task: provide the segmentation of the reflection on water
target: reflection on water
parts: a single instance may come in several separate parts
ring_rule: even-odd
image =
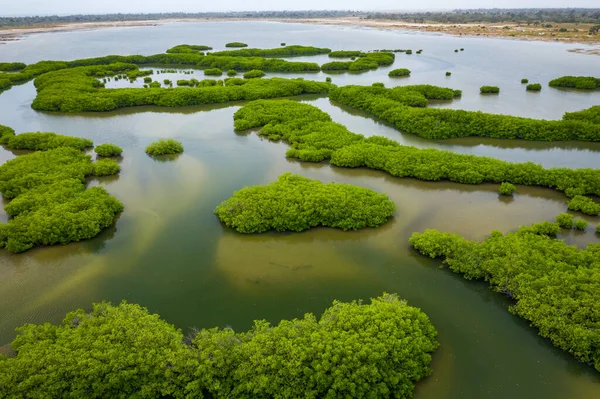
[[[255,133],[235,134],[232,116],[242,103],[177,108],[137,107],[106,113],[67,115],[35,112],[29,107],[36,93],[32,82],[0,94],[1,122],[21,132],[41,130],[91,138],[96,144],[111,142],[124,149],[119,176],[90,179],[89,185],[102,185],[126,205],[116,225],[92,240],[56,247],[35,249],[18,255],[0,251],[0,348],[14,338],[13,328],[24,323],[59,322],[67,311],[102,300],[138,302],[183,329],[230,325],[237,330],[247,330],[255,318],[274,322],[312,312],[319,315],[334,299],[347,300],[379,296],[383,291],[396,292],[429,315],[438,330],[441,347],[434,355],[434,374],[417,385],[416,399],[513,398],[585,399],[600,397],[599,374],[542,340],[526,322],[508,313],[509,300],[490,291],[484,283],[468,281],[413,251],[407,241],[412,232],[432,228],[456,232],[480,241],[493,229],[510,232],[519,226],[550,219],[566,209],[566,197],[554,190],[521,186],[514,198],[499,197],[496,184],[468,185],[395,178],[376,170],[335,168],[326,163],[303,163],[285,158],[286,145],[259,138]],[[531,97],[519,83],[522,76],[541,83],[567,72],[592,76],[598,68],[594,57],[564,52],[564,45],[488,39],[483,40],[378,30],[253,22],[218,24],[169,24],[152,28],[113,29],[34,36],[2,46],[5,60],[67,59],[108,54],[157,53],[193,37],[209,37],[214,47],[243,36],[255,47],[276,47],[282,41],[341,49],[424,48],[422,56],[398,55],[395,65],[358,75],[348,74],[333,75],[335,84],[369,84],[379,80],[387,85],[430,83],[464,90],[462,100],[436,105],[544,118],[560,118],[563,112],[581,109],[600,103],[600,93],[561,92],[547,88]],[[324,227],[293,234],[242,235],[222,226],[212,212],[215,206],[245,185],[268,184],[286,171],[325,181],[347,182],[388,194],[398,207],[394,217],[382,227],[349,233]],[[298,98],[314,104],[356,133],[383,135],[409,145],[491,156],[511,161],[535,161],[547,166],[600,167],[598,143],[549,143],[475,139],[431,141],[398,132],[390,125],[314,95]],[[175,157],[152,158],[144,153],[145,147],[160,137],[181,140],[186,152]],[[598,217],[583,217],[592,223],[586,232],[567,232],[563,239],[580,247],[599,240],[593,229]],[[481,84],[500,84],[502,95],[492,98],[477,95]],[[407,67],[413,71],[410,78],[394,81],[386,76],[390,68]],[[323,63],[329,61],[327,55],[295,59]],[[302,75],[308,79],[325,80],[325,73]],[[0,162],[15,156],[0,149]],[[464,46],[465,52],[455,56],[452,49]],[[452,78],[445,79],[444,71],[452,70]],[[0,209],[0,219],[8,220]],[[271,74],[288,77],[301,75]]]

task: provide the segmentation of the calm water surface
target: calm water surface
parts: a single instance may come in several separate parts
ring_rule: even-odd
[[[102,300],[138,302],[182,329],[228,325],[240,331],[250,327],[253,319],[277,320],[302,316],[306,312],[321,313],[334,299],[347,300],[377,296],[385,291],[396,292],[429,315],[438,330],[441,347],[434,355],[433,375],[417,385],[416,399],[461,398],[600,398],[599,374],[551,346],[523,321],[507,312],[509,301],[491,291],[482,283],[466,281],[412,250],[407,241],[412,232],[432,228],[457,232],[473,239],[481,239],[494,228],[507,232],[521,225],[548,220],[566,209],[566,198],[557,191],[522,186],[513,200],[498,197],[496,184],[474,186],[393,178],[377,171],[336,168],[326,164],[305,164],[285,159],[286,144],[266,142],[255,134],[234,133],[232,117],[241,104],[173,109],[142,107],[101,114],[69,115],[38,113],[29,108],[36,91],[30,82],[0,95],[0,122],[21,132],[42,130],[92,138],[95,143],[112,142],[124,148],[121,175],[89,181],[104,186],[125,204],[126,209],[114,227],[92,240],[60,247],[36,249],[17,256],[0,250],[0,346],[13,340],[15,327],[24,323],[59,322],[67,311]],[[0,47],[0,61],[34,62],[43,59],[70,59],[115,54],[154,54],[180,43],[208,44],[218,49],[226,42],[240,39],[256,47],[277,47],[281,41],[339,49],[422,48],[423,55],[398,55],[394,66],[361,74],[331,75],[336,84],[369,84],[381,80],[386,86],[429,83],[463,90],[463,99],[438,106],[559,120],[563,113],[600,104],[600,93],[563,92],[546,87],[548,80],[561,75],[597,75],[600,57],[568,53],[564,44],[468,38],[354,28],[246,22],[242,23],[170,24],[159,26],[38,35]],[[395,201],[398,210],[393,220],[379,228],[349,233],[320,227],[303,233],[244,236],[223,227],[211,212],[217,204],[245,185],[266,184],[287,170],[324,181],[348,182],[386,193]],[[570,142],[566,143],[510,142],[499,140],[465,139],[433,142],[399,132],[383,122],[316,96],[298,98],[321,108],[352,131],[366,135],[384,135],[408,145],[436,148],[521,162],[532,161],[548,166],[600,167],[600,144]],[[184,142],[185,154],[159,162],[143,154],[146,145],[159,138],[175,138]],[[578,246],[597,241],[592,231],[564,237]],[[407,67],[414,72],[409,79],[393,80],[386,76],[390,68]],[[545,86],[541,93],[526,93],[519,80],[524,76]],[[502,88],[499,97],[479,96],[478,86],[495,83]],[[153,76],[171,79],[204,78],[200,70],[191,75],[171,74]],[[321,80],[330,75],[271,75]],[[0,162],[16,156],[12,152],[0,150]],[[326,55],[301,59],[321,63],[328,61]],[[598,218],[586,218],[595,225]]]

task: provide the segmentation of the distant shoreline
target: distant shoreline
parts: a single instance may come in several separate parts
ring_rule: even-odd
[[[176,22],[202,22],[261,21],[338,26],[357,26],[383,29],[417,31],[446,34],[461,37],[486,37],[549,42],[568,43],[575,45],[588,45],[598,47],[594,49],[573,48],[567,51],[578,53],[600,55],[600,37],[587,36],[585,24],[554,24],[553,29],[537,26],[528,26],[516,24],[488,23],[456,24],[426,23],[410,23],[398,21],[384,20],[361,19],[357,17],[296,19],[276,18],[257,19],[253,18],[209,18],[187,19],[169,19],[138,21],[95,22],[75,23],[68,23],[43,26],[16,28],[0,29],[0,44],[11,41],[20,40],[24,35],[34,34],[121,27],[157,26],[162,24]],[[567,32],[558,32],[558,28],[565,28]]]

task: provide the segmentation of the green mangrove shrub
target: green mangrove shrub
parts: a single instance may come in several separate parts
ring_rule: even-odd
[[[330,77],[326,77],[325,80],[327,83],[331,83],[332,82],[332,78]]]
[[[410,76],[411,71],[409,69],[405,68],[398,68],[400,69],[395,69],[389,72],[388,76],[391,77],[399,77]]]
[[[496,94],[500,92],[500,91],[499,87],[495,86],[481,86],[480,91],[483,94]]]
[[[380,194],[371,190],[346,184],[325,183],[289,173],[285,173],[275,182],[265,186],[247,187],[234,193],[233,197],[223,202],[215,209],[215,213],[223,223],[241,233],[260,233],[271,230],[282,231],[303,231],[320,225],[348,230],[356,230],[367,227],[376,227],[386,222],[395,211],[395,204],[384,194]]]
[[[93,163],[93,174],[96,176],[105,176],[118,174],[120,172],[120,168],[119,164],[115,161],[111,159],[100,159]]]
[[[600,215],[600,203],[594,202],[591,198],[581,195],[575,195],[568,203],[568,210],[579,211],[585,214],[595,216]]]
[[[600,245],[592,244],[581,250],[553,237],[561,230],[557,223],[544,222],[536,225],[521,228],[515,232],[504,235],[496,230],[482,242],[469,241],[458,235],[429,229],[422,233],[414,233],[409,241],[421,254],[435,258],[441,258],[452,271],[462,274],[466,279],[481,279],[487,281],[493,290],[508,296],[516,302],[510,308],[511,312],[525,319],[556,346],[568,352],[581,361],[591,364],[600,372],[600,347],[596,344],[600,338],[600,315],[595,308],[595,304],[600,303],[600,262],[597,261]]]
[[[3,144],[12,149],[18,149],[44,151],[61,147],[69,147],[83,150],[93,146],[93,142],[88,139],[62,135],[51,132],[30,132],[14,135],[14,134],[2,141]]]
[[[460,154],[432,149],[420,149],[401,145],[397,142],[383,137],[375,136],[367,138],[349,131],[342,125],[332,122],[329,115],[310,105],[287,100],[260,100],[246,104],[234,114],[234,126],[237,131],[259,128],[258,134],[271,140],[287,142],[291,148],[286,152],[286,156],[308,162],[317,162],[328,160],[332,165],[351,168],[363,167],[384,171],[396,177],[409,177],[430,181],[448,180],[463,184],[504,183],[548,187],[564,193],[570,196],[591,194],[600,195],[600,170],[592,169],[544,168],[531,162],[523,163],[511,163],[487,157]],[[387,90],[371,87],[370,90]],[[450,95],[454,91],[447,89]],[[446,91],[439,91],[440,95]]]
[[[123,150],[118,146],[114,144],[108,143],[104,143],[106,144],[102,144],[95,147],[94,150],[99,156],[106,157],[113,157],[120,156]]]
[[[533,83],[535,84],[529,84],[526,86],[526,90],[529,91],[541,91],[542,87],[541,84],[537,83]]]
[[[21,62],[0,62],[0,71],[3,72],[13,72],[23,70],[27,65]]]
[[[212,50],[212,47],[204,45],[195,45],[181,44],[183,45],[178,45],[171,48],[166,51],[168,53],[193,53],[197,54],[203,52],[203,51]]]
[[[451,72],[447,71],[445,74],[445,76],[450,76],[453,74]]]
[[[522,84],[526,84],[530,82],[529,81],[527,78],[522,78],[521,81]]]
[[[247,47],[249,46],[245,43],[239,42],[230,42],[226,44],[225,47],[232,48],[240,48]]]
[[[507,196],[511,196],[516,192],[516,188],[512,183],[502,182],[499,188],[499,194]]]
[[[160,155],[181,153],[184,151],[182,143],[173,139],[161,139],[147,146],[145,152],[150,155]]]
[[[566,213],[562,213],[556,216],[556,221],[561,228],[566,229],[572,229],[574,225],[574,216],[570,214]]]
[[[244,79],[247,79],[260,78],[266,75],[266,74],[264,71],[260,70],[250,70],[252,71],[245,72],[243,75]]]
[[[326,63],[321,66],[321,70],[326,71],[352,71],[357,72],[380,68],[380,66],[388,66],[393,64],[395,59],[395,54],[388,52],[373,52],[371,53],[361,53],[358,55],[358,59],[352,61],[342,62],[337,61]]]
[[[584,90],[592,90],[600,88],[600,78],[597,78],[589,76],[564,76],[559,78],[551,80],[548,84],[552,87],[565,88],[572,88]]]
[[[203,329],[185,339],[181,331],[138,305],[124,302],[116,306],[106,302],[95,304],[89,313],[81,309],[67,314],[61,324],[25,325],[18,329],[18,335],[11,345],[17,356],[0,360],[0,395],[7,397],[74,397],[84,392],[87,398],[135,397],[156,398],[167,396],[179,399],[190,397],[211,397],[216,399],[260,397],[277,397],[283,393],[290,397],[383,397],[408,398],[412,396],[415,383],[430,374],[431,353],[438,347],[437,332],[428,317],[419,309],[410,306],[396,295],[387,293],[370,301],[335,302],[319,317],[308,313],[302,319],[283,320],[274,326],[264,320],[256,321],[250,331],[236,332],[229,328]]]
[[[153,81],[152,78],[147,76],[148,77],[144,77],[143,81],[145,82],[143,83],[151,83]]]
[[[451,99],[452,90],[437,88],[425,85],[438,94],[444,93],[444,96],[433,97],[429,94],[422,95],[415,86],[404,86],[391,89],[377,88],[366,86],[346,86],[333,89],[329,95],[331,100],[368,112],[392,124],[399,130],[430,139],[440,139],[472,136],[511,139],[550,141],[564,141],[569,140],[600,141],[600,125],[582,121],[587,115],[572,115],[570,119],[558,120],[542,120],[461,110],[425,108],[429,99]]]
[[[599,234],[600,234],[600,224],[596,226],[596,233]]]
[[[253,57],[283,57],[306,56],[325,54],[332,52],[327,48],[320,48],[309,46],[303,46],[294,45],[271,49],[247,49],[223,51],[210,53],[212,56]]]
[[[15,136],[15,130],[7,126],[1,125],[0,125],[0,144],[2,145],[6,145],[11,138]]]
[[[360,51],[355,51],[349,50],[351,51],[333,51],[328,54],[329,57],[334,58],[343,58],[360,57],[363,53]]]
[[[204,70],[204,75],[209,76],[221,76],[223,73],[221,69],[217,68],[209,68]]]
[[[580,111],[574,112],[568,112],[563,115],[563,120],[571,120],[575,121],[575,120],[587,122],[595,124],[600,124],[600,106],[592,106],[591,108]]]
[[[227,72],[227,76],[232,77],[237,75],[237,71],[235,70],[228,70]]]
[[[410,55],[412,54],[412,50],[411,49],[407,49],[405,52],[405,54]]]
[[[576,230],[580,230],[584,231],[586,230],[588,226],[588,222],[584,221],[586,220],[579,219],[574,221],[574,225],[573,225]]]

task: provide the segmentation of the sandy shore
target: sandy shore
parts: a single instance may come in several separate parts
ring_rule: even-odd
[[[361,19],[357,17],[345,17],[347,18],[311,19],[263,19],[267,21],[289,23],[295,23],[342,26],[358,26],[382,29],[391,29],[419,31],[471,37],[491,37],[512,39],[570,43],[597,46],[591,49],[575,48],[568,50],[576,53],[600,55],[600,35],[591,36],[587,34],[589,27],[585,24],[554,24],[550,27],[514,24],[492,24],[488,23],[470,24],[405,23],[401,21]],[[23,35],[53,32],[61,32],[119,27],[157,26],[165,23],[178,22],[213,22],[236,21],[259,21],[255,19],[229,19],[212,18],[210,19],[172,19],[141,21],[131,21],[72,23],[24,28],[0,29],[0,43],[20,39]]]

